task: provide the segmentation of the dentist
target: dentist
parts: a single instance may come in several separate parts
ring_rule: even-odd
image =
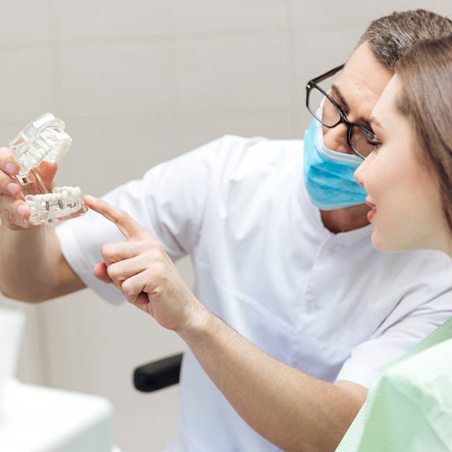
[[[29,211],[13,178],[18,168],[7,149],[0,153],[0,212],[4,223],[0,230],[0,287],[5,296],[38,303],[88,286],[113,304],[127,299],[152,315],[162,325],[179,333],[187,343],[181,374],[181,414],[179,436],[168,450],[179,451],[219,451],[272,451],[276,448],[301,451],[333,451],[367,397],[367,389],[387,365],[421,340],[452,314],[452,281],[447,279],[450,263],[434,252],[382,253],[374,250],[370,244],[369,207],[364,204],[365,192],[353,179],[353,172],[372,148],[367,141],[372,109],[392,75],[395,62],[417,41],[452,33],[451,20],[423,10],[400,12],[375,20],[368,27],[346,64],[308,82],[307,105],[314,117],[303,142],[227,136],[151,169],[142,178],[112,190],[101,202],[88,198],[86,203],[103,215],[93,212],[56,227],[31,227],[28,221]],[[190,254],[196,275],[194,293],[182,282],[172,262]],[[42,167],[40,176],[51,186],[54,168]]]

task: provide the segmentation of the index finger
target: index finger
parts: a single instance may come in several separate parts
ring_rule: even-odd
[[[129,240],[136,239],[134,240],[148,239],[151,237],[149,233],[136,222],[128,213],[121,209],[116,208],[105,201],[86,194],[84,197],[85,204],[91,209],[97,212],[116,225],[122,234]]]

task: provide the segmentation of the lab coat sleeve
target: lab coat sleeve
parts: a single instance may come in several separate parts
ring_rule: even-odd
[[[215,162],[215,153],[225,145],[223,138],[157,166],[148,171],[141,180],[133,180],[114,189],[102,198],[113,205],[126,211],[161,242],[172,259],[176,260],[191,252],[196,245],[200,233],[206,200],[211,182],[212,166]],[[121,293],[113,285],[100,282],[92,273],[95,264],[102,261],[100,253],[101,246],[106,243],[125,240],[115,226],[95,212],[89,211],[84,216],[64,222],[55,229],[60,242],[63,254],[70,265],[88,287],[92,288],[101,297],[113,303],[119,303],[124,299]]]

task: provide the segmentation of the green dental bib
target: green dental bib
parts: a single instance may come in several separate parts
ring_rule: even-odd
[[[452,317],[399,360],[387,368],[369,391],[368,398],[336,450],[338,452],[441,452],[452,451]]]

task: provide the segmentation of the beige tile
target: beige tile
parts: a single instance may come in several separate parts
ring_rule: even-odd
[[[125,182],[137,178],[141,178],[145,171],[159,163],[174,157],[181,152],[176,143],[176,131],[175,124],[170,114],[161,115],[84,118],[65,118],[67,129],[74,141],[71,150],[60,163],[56,181],[61,185],[79,185],[85,193],[100,195]]]
[[[13,125],[4,123],[0,123],[0,147],[7,146],[11,140],[12,140],[25,124],[25,122],[23,121],[18,121]],[[30,118],[30,120],[32,119],[34,118]]]
[[[48,364],[50,385],[70,387],[85,392],[93,392],[117,398],[117,393],[132,393],[132,382],[128,379],[135,366],[181,350],[181,341],[177,336],[157,325],[153,325],[153,319],[126,302],[114,307],[91,292],[79,292],[68,296],[57,302],[43,307],[46,329],[44,336],[47,357],[51,355],[52,359]],[[130,406],[130,402],[125,400],[119,405]],[[89,369],[89,372],[76,372],[76,369]],[[87,353],[91,346],[97,352]],[[79,337],[82,330],[84,337]],[[106,360],[99,358],[109,356]],[[66,347],[60,347],[63,342]]]
[[[373,0],[352,0],[345,2],[332,2],[328,0],[318,0],[314,2],[295,0],[289,0],[291,3],[291,8],[293,20],[293,25],[301,30],[312,30],[321,29],[326,31],[330,28],[337,29],[344,29],[350,26],[360,25],[364,29],[367,24],[372,20],[384,15],[389,14],[395,10],[408,9],[411,0],[406,0],[384,1],[376,2]]]
[[[309,31],[301,31],[295,30],[293,33],[291,47],[293,55],[296,92],[296,104],[302,108],[305,102],[305,85],[308,80],[346,61],[346,60],[355,47],[364,29],[359,23],[351,23],[348,27],[337,28],[333,27]],[[412,3],[416,3],[420,6],[421,2],[399,1],[394,3],[386,2],[382,2],[380,14],[375,12],[375,17],[392,11],[397,8],[402,9],[404,4]],[[319,2],[318,6],[323,4],[323,2]],[[448,9],[452,9],[451,5]],[[386,12],[382,10],[386,8]]]
[[[59,101],[66,116],[95,116],[110,115],[114,116],[154,112],[171,108],[173,88],[173,73],[169,55],[169,44],[161,43],[155,44],[146,44],[114,45],[76,47],[64,47],[58,50],[61,79],[61,89]]]
[[[359,28],[351,29],[339,31],[300,32],[293,35],[294,42],[292,46],[294,66],[295,82],[295,102],[297,106],[302,106],[305,104],[306,82],[310,79],[346,61],[355,46],[360,33]]]
[[[448,1],[440,0],[411,0],[409,3],[409,9],[423,8],[424,9],[448,16],[450,18],[452,18],[452,2]]]
[[[41,41],[48,40],[50,36],[49,25],[49,9],[47,0],[13,0],[0,0],[0,42],[2,46],[9,42],[25,42],[36,43],[36,41]]]
[[[137,392],[127,394],[129,400],[133,400],[133,406],[118,410],[113,420],[114,433],[115,433],[117,440],[116,444],[120,447],[122,451],[145,452],[161,452],[173,441],[177,435],[177,430],[179,415],[179,385],[160,391],[150,394],[137,393]]]
[[[106,37],[156,35],[169,32],[169,9],[168,0],[55,0],[51,2],[54,12],[56,36],[59,39],[81,39]]]
[[[170,0],[172,8],[173,32],[178,33],[210,33],[243,30],[259,30],[287,27],[287,1],[263,0],[189,0]]]
[[[299,126],[299,132],[300,138],[304,138],[304,134],[306,130],[309,126],[313,118],[312,116],[304,105],[296,108],[295,114],[296,122]]]
[[[239,111],[232,114],[214,117],[207,115],[204,117],[187,117],[181,121],[180,130],[180,147],[184,150],[189,150],[228,134],[249,137],[260,136],[277,139],[298,138],[300,133],[295,124],[293,112],[290,108],[269,109],[253,111]]]
[[[179,108],[184,112],[219,112],[230,109],[253,108],[272,106],[281,107],[291,104],[289,84],[287,35],[283,34],[271,35],[232,37],[228,38],[192,39],[175,43],[175,62],[178,92],[177,90]]]
[[[56,107],[56,98],[54,86],[54,62],[53,55],[51,50],[35,48],[19,48],[12,50],[0,50],[0,59],[2,63],[2,75],[0,87],[0,97],[2,104],[0,111],[0,124],[11,128],[11,125],[22,124],[34,119],[47,111],[54,111]]]
[[[175,433],[177,420],[178,391],[173,389],[170,394],[140,394],[133,388],[131,376],[136,366],[161,357],[179,352],[182,348],[181,340],[173,333],[167,331],[155,324],[152,318],[127,303],[114,307],[97,297],[92,291],[82,291],[41,307],[44,315],[42,325],[43,330],[44,350],[43,360],[47,373],[46,385],[69,390],[99,395],[107,398],[112,402],[115,413],[113,420],[113,441],[124,451],[145,452],[162,450],[154,448],[153,437],[160,438],[155,444],[162,446],[162,440],[168,441]],[[146,432],[142,423],[128,430],[120,423],[131,424],[126,415],[132,410],[139,417],[148,421]],[[166,419],[166,424],[161,422],[152,423],[153,418]],[[141,442],[141,447],[136,439],[137,435]]]

